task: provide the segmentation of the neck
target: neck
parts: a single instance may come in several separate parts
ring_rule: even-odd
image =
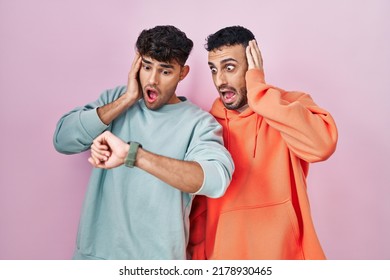
[[[247,105],[246,103],[245,105],[235,110],[238,111],[240,113],[241,113],[249,107],[248,103]]]

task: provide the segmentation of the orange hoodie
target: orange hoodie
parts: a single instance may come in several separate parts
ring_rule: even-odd
[[[315,104],[309,95],[297,92],[287,92],[264,83],[264,73],[256,68],[247,72],[246,76],[249,108],[241,113],[226,109],[219,98],[214,102],[211,112],[223,127],[225,145],[232,155],[236,168],[229,188],[223,197],[217,199],[195,196],[190,221],[190,233],[189,251],[193,259],[326,259],[316,234],[311,216],[306,186],[306,179],[309,163],[325,160],[335,151],[337,140],[337,129],[333,119],[329,113]]]

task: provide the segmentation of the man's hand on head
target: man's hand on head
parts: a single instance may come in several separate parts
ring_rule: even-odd
[[[263,62],[260,50],[257,44],[256,40],[251,40],[248,45],[246,49],[246,54],[248,65],[248,70],[253,69],[258,69],[263,70]]]
[[[141,55],[137,52],[132,64],[130,71],[128,75],[128,80],[126,94],[132,102],[136,101],[142,97],[142,90],[139,79],[139,72],[141,68],[142,63],[142,59]]]

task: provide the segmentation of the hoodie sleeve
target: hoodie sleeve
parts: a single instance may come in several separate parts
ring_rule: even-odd
[[[316,105],[308,94],[296,92],[288,92],[266,84],[265,85],[263,72],[258,69],[252,69],[247,72],[246,77],[248,93],[248,103],[252,110],[263,117],[266,122],[272,127],[280,132],[289,149],[300,158],[308,162],[315,162],[324,160],[331,156],[335,150],[338,136],[336,125],[330,113]]]
[[[97,113],[97,108],[113,101],[119,97],[122,94],[125,87],[117,87],[117,88],[103,92],[99,98],[99,99],[82,107],[78,107],[63,115],[58,122],[54,133],[53,140],[54,147],[58,152],[66,154],[73,154],[82,152],[89,149],[94,139],[109,127],[101,121]]]

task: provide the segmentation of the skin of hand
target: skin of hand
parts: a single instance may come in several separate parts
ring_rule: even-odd
[[[93,142],[91,149],[91,156],[88,160],[93,167],[100,168],[109,169],[117,167],[123,164],[129,150],[129,144],[128,144],[110,132],[106,131],[97,137]]]
[[[125,94],[128,95],[130,100],[137,100],[141,98],[142,96],[142,91],[141,86],[139,80],[139,70],[140,72],[142,58],[140,54],[137,52],[133,61],[128,77],[127,90]]]
[[[109,124],[122,113],[134,104],[138,100],[142,97],[142,91],[141,86],[139,82],[138,75],[141,65],[141,57],[139,53],[137,53],[133,61],[131,69],[128,75],[128,82],[127,89],[126,93],[121,96],[116,100],[101,107],[97,108],[97,112],[99,117],[103,123],[107,125]]]
[[[263,61],[261,53],[256,41],[257,40],[251,40],[248,45],[246,49],[246,54],[248,65],[248,70],[253,69],[258,69],[263,70]]]

